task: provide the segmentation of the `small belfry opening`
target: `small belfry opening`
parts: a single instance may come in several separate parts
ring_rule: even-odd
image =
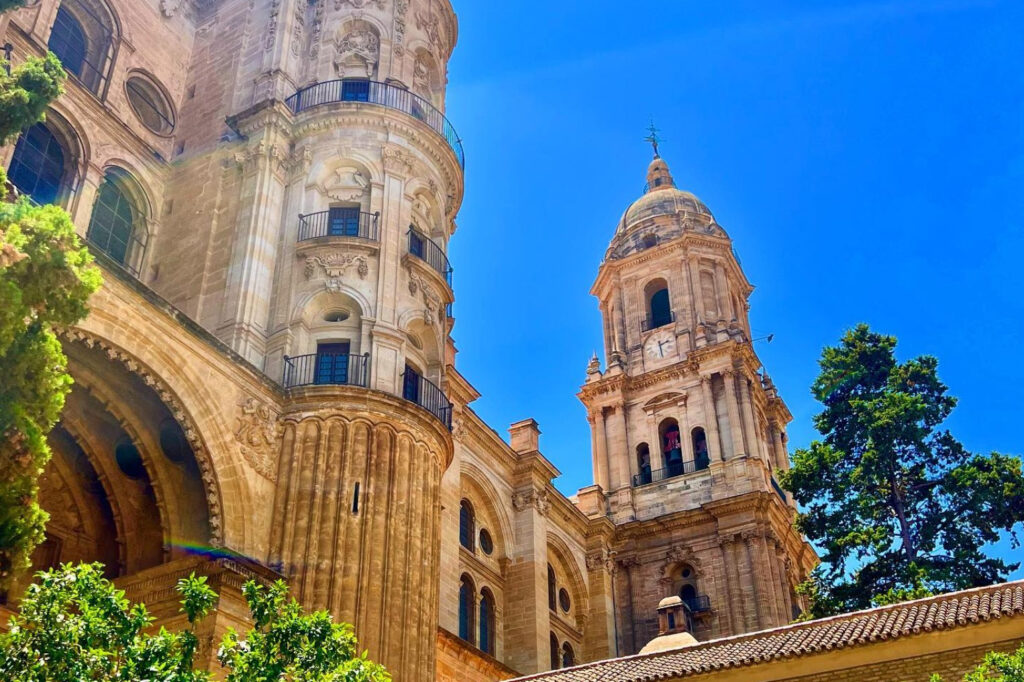
[[[654,329],[671,324],[673,315],[671,309],[670,297],[667,283],[664,279],[658,278],[648,283],[645,288],[645,299],[647,303],[647,329]]]
[[[707,440],[705,432],[702,427],[697,427],[692,430],[691,435],[694,458],[694,466],[695,470],[702,470],[708,468],[710,464],[710,460],[708,452]]]
[[[679,426],[675,419],[669,418],[662,421],[659,427],[660,440],[662,447],[663,465],[666,478],[680,475],[684,473],[683,457]]]

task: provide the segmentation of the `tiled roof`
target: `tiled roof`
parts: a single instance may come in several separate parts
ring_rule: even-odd
[[[938,630],[946,630],[1001,618],[1024,616],[1024,580],[992,586],[945,594],[918,600],[696,644],[686,648],[606,660],[518,679],[551,682],[644,682],[669,679],[751,665],[778,659],[799,657]]]

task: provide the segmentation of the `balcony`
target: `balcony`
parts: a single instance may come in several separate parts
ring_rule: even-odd
[[[445,139],[455,155],[460,167],[465,168],[465,157],[462,143],[454,128],[445,116],[426,100],[403,88],[390,84],[362,79],[343,79],[313,84],[299,90],[284,102],[295,114],[323,105],[341,102],[351,102],[377,105],[401,111],[426,124]]]
[[[369,354],[360,355],[322,353],[291,357],[284,356],[283,386],[287,389],[303,386],[320,385],[344,385],[369,387]]]
[[[443,277],[449,288],[452,288],[452,282],[453,270],[443,250],[432,241],[414,229],[409,229],[408,234],[408,253],[429,265],[434,270]]]
[[[424,408],[440,420],[450,432],[452,426],[452,405],[440,388],[422,376],[407,369],[403,376],[403,398]]]
[[[705,595],[682,597],[683,603],[688,612],[694,615],[709,612],[711,609],[710,598]]]
[[[675,320],[675,316],[674,311],[668,311],[667,314],[653,315],[645,317],[641,322],[641,331],[645,332],[662,327],[674,324]]]
[[[372,213],[361,212],[357,209],[335,209],[299,216],[298,242],[327,237],[345,237],[356,238],[379,243],[379,213]]]
[[[709,466],[709,461],[706,459],[695,461],[681,461],[659,470],[643,470],[638,474],[634,475],[632,479],[633,487],[645,485],[688,474],[694,473],[698,471],[706,470]]]

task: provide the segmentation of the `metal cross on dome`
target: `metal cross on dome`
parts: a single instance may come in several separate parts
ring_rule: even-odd
[[[658,135],[659,131],[652,120],[648,129],[649,135],[644,139],[652,145],[655,158],[660,158],[659,144],[665,140]]]

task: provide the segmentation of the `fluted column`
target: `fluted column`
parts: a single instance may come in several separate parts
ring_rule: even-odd
[[[593,456],[594,460],[593,464],[594,480],[605,491],[609,490],[606,420],[603,409],[599,409],[588,417],[592,430]]]
[[[433,679],[438,606],[438,586],[440,534],[440,477],[451,455],[447,432],[428,415],[412,414],[412,408],[387,395],[369,410],[366,401],[375,402],[364,390],[345,387],[311,395],[311,402],[285,415],[285,427],[274,507],[275,521],[268,560],[282,566],[296,595],[307,608],[328,608],[336,619],[354,624],[360,647],[387,667],[396,680],[428,681]],[[312,414],[311,406],[327,404],[332,408]]]
[[[736,457],[744,453],[744,447],[736,386],[736,373],[730,370],[723,373],[725,392],[725,398],[727,407],[732,445],[732,457]]]
[[[704,404],[705,424],[706,434],[708,438],[709,456],[710,461],[723,461],[725,457],[725,452],[721,442],[718,425],[717,412],[714,399],[710,376],[702,376],[700,380]]]
[[[741,405],[744,424],[746,448],[745,452],[749,455],[755,456],[760,453],[758,433],[753,408],[752,397],[750,389],[749,381],[745,373],[739,371],[738,376]]]

